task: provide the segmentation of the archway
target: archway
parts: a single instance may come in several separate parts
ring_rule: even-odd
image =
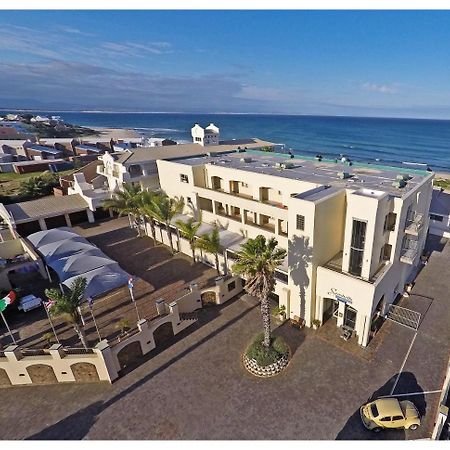
[[[27,372],[33,384],[46,384],[57,383],[57,379],[54,372],[53,368],[51,366],[43,364],[37,364],[26,367]]]
[[[143,356],[142,348],[139,341],[135,341],[123,347],[118,353],[117,356],[119,363],[121,369],[125,368],[138,358]]]
[[[205,291],[207,292],[203,292],[201,295],[202,306],[211,305],[211,304],[215,304],[217,303],[217,299],[216,292],[214,291]]]
[[[166,342],[170,339],[174,337],[173,327],[171,322],[166,322],[158,327],[158,328],[154,330],[153,334],[156,347]]]
[[[91,363],[85,363],[81,362],[77,363],[71,365],[71,369],[75,379],[75,381],[80,382],[88,382],[99,381],[98,373],[95,365]]]

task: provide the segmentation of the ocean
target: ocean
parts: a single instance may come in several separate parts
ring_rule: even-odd
[[[272,115],[144,113],[56,112],[46,113],[45,111],[41,114],[58,114],[67,122],[87,126],[122,128],[133,128],[144,135],[156,137],[169,138],[184,142],[191,142],[190,129],[195,122],[205,126],[212,122],[220,128],[221,139],[256,137],[276,143],[285,144],[286,151],[290,149],[295,153],[314,156],[319,153],[326,157],[336,157],[343,154],[355,161],[368,163],[377,162],[389,164],[416,163],[427,164],[435,171],[450,172],[450,121],[438,120],[314,116]]]

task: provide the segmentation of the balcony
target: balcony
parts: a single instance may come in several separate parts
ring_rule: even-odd
[[[247,219],[245,222],[246,225],[249,225],[263,230],[268,231],[272,233],[275,233],[275,225],[271,223],[266,223],[262,225],[257,223],[250,219]]]
[[[410,234],[416,236],[418,236],[424,225],[424,218],[423,214],[414,213],[409,216],[406,221],[405,228],[405,233]]]
[[[225,204],[231,204],[236,207],[238,207],[242,210],[254,211],[277,219],[288,220],[288,210],[280,205],[281,204],[275,205],[262,202],[243,194],[238,194],[231,192],[224,192],[223,190],[194,186],[193,191],[201,197],[205,198]],[[234,201],[230,199],[235,199]]]
[[[400,257],[400,261],[407,264],[414,265],[415,262],[418,255],[418,249],[416,248],[402,248]]]
[[[218,216],[222,217],[239,222],[241,223],[242,221],[241,215],[239,214],[227,214],[225,210],[223,209],[218,209],[216,213]]]

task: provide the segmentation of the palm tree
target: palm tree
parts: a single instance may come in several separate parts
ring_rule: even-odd
[[[121,216],[126,214],[131,215],[136,219],[141,216],[140,203],[140,196],[141,192],[139,188],[135,186],[127,184],[123,184],[123,190],[122,190],[114,194],[112,198],[104,200],[102,204],[103,208],[111,209],[116,212]],[[141,236],[140,227],[138,225],[138,236]]]
[[[201,220],[197,223],[194,218],[190,218],[186,223],[180,220],[177,221],[176,224],[182,236],[187,239],[190,245],[192,253],[193,261],[195,262],[196,234],[201,225]]]
[[[79,309],[85,297],[85,291],[87,282],[86,278],[80,276],[75,278],[70,287],[70,292],[64,293],[55,288],[47,289],[45,291],[46,296],[54,302],[50,309],[50,314],[58,316],[62,316],[67,323],[73,326],[83,346],[87,348],[86,340]]]
[[[155,218],[154,204],[153,200],[155,200],[159,193],[152,191],[141,191],[139,198],[139,206],[140,212],[144,218],[144,220],[148,220],[151,230],[153,240],[155,245],[157,243],[156,239]]]
[[[218,256],[221,251],[221,247],[220,240],[219,231],[216,225],[213,230],[209,233],[202,234],[199,239],[195,242],[196,247],[201,249],[208,253],[214,255],[216,268],[218,275],[221,275],[220,270],[219,264],[219,260]]]
[[[172,198],[168,196],[164,193],[159,194],[161,195],[156,196],[152,199],[150,207],[154,218],[165,225],[168,236],[172,254],[174,253],[172,238],[172,230],[170,226],[172,221],[175,216],[183,211],[184,205],[184,199],[176,197]]]
[[[261,304],[261,312],[264,331],[264,336],[263,345],[268,348],[271,342],[271,332],[269,302],[269,294],[273,291],[275,284],[275,278],[274,274],[275,270],[282,262],[286,256],[286,250],[277,247],[278,243],[275,238],[270,238],[267,242],[265,236],[259,235],[254,239],[250,239],[245,243],[241,245],[241,250],[236,254],[237,262],[231,267],[234,273],[243,275],[247,278],[245,289],[247,293],[259,299]]]

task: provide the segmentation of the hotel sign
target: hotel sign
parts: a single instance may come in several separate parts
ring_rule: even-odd
[[[351,304],[352,302],[352,298],[338,292],[339,291],[335,288],[331,288],[329,292],[326,294],[331,295],[333,295],[337,301],[341,301],[342,302]]]

